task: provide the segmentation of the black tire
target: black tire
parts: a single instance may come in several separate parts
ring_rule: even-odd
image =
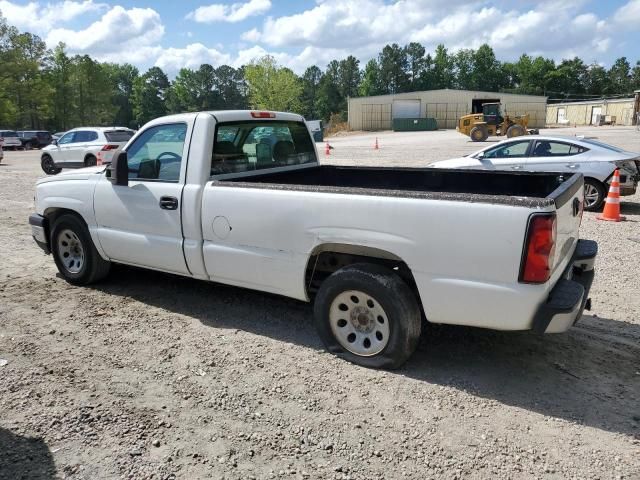
[[[55,175],[59,173],[63,169],[56,167],[54,161],[50,155],[45,154],[41,158],[41,167],[44,172],[49,175]]]
[[[523,126],[516,124],[510,126],[507,130],[506,135],[509,138],[511,138],[525,135],[527,133]]]
[[[600,182],[592,178],[585,178],[584,183],[585,201],[584,206],[584,210],[589,211],[598,211],[601,209],[606,197],[606,190],[604,185]]]
[[[58,218],[51,229],[50,241],[52,254],[59,272],[66,281],[74,285],[87,285],[98,281],[106,277],[110,271],[111,263],[103,259],[96,250],[84,221],[74,214],[65,214]],[[64,248],[69,248],[69,243],[74,235],[80,245],[83,255],[77,271],[67,265],[69,261],[65,256]],[[67,246],[63,246],[66,240]]]
[[[97,161],[96,157],[92,155],[88,155],[85,159],[84,163],[86,168],[87,167],[95,166],[97,165]]]
[[[488,131],[486,127],[482,126],[476,126],[471,129],[470,134],[470,138],[475,142],[482,142],[488,139]]]
[[[421,331],[421,311],[415,296],[409,287],[395,272],[382,266],[371,264],[361,263],[347,266],[336,271],[323,282],[316,297],[314,305],[314,321],[317,331],[327,350],[341,358],[356,364],[371,368],[395,369],[405,363],[417,347]],[[330,313],[333,302],[342,294],[349,291],[358,291],[368,296],[379,304],[387,318],[388,326],[388,337],[387,342],[381,351],[370,356],[366,356],[354,353],[343,347],[332,330]],[[360,315],[355,315],[352,311],[350,321],[354,326],[359,320]],[[373,329],[378,328],[378,324],[372,321]],[[369,330],[363,337],[373,331]],[[343,319],[337,321],[346,323]]]
[[[33,148],[33,144],[30,142],[26,142],[23,147],[24,150],[32,150]]]

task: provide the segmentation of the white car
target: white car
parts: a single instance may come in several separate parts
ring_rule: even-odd
[[[467,156],[429,164],[430,167],[443,168],[462,168],[528,171],[579,172],[585,176],[585,210],[598,210],[606,197],[613,172],[616,168],[620,169],[621,180],[620,195],[631,195],[635,194],[640,174],[640,154],[626,151],[590,138],[577,137],[545,136],[536,135],[510,139],[487,147]]]
[[[22,147],[22,143],[16,131],[6,130],[0,130],[0,142],[4,149],[17,149]]]
[[[135,131],[122,127],[83,127],[69,130],[64,135],[42,150],[41,161],[41,167],[46,174],[58,174],[62,168],[81,168],[110,162],[114,151],[125,145],[130,138],[134,135]]]

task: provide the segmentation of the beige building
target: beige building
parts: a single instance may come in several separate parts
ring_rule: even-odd
[[[576,102],[572,102],[553,104],[547,106],[546,124],[552,126],[575,125],[596,125],[605,123],[611,123],[619,125],[634,125],[633,119],[637,117],[638,111],[637,98],[629,97],[630,98],[612,99],[602,99]]]
[[[482,103],[501,102],[503,114],[518,115],[528,113],[530,117],[529,127],[540,128],[545,127],[547,97],[540,96],[464,90],[442,89],[367,97],[348,98],[348,120],[351,130],[391,130],[393,118],[435,118],[440,129],[452,129],[456,127],[458,118],[463,115],[481,111]]]

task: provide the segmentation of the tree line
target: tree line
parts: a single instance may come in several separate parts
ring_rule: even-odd
[[[154,118],[171,113],[208,110],[253,108],[299,112],[309,119],[328,119],[333,115],[346,119],[348,97],[366,96],[445,88],[546,95],[553,100],[570,100],[608,96],[628,95],[640,87],[640,60],[632,67],[626,57],[618,58],[608,69],[595,62],[588,64],[578,57],[557,62],[543,57],[524,54],[515,62],[503,62],[497,59],[492,48],[485,44],[476,49],[462,49],[452,53],[443,45],[438,45],[434,52],[427,52],[421,44],[413,42],[405,46],[396,44],[386,45],[378,55],[363,65],[353,56],[329,62],[323,70],[317,66],[309,66],[300,77],[268,55],[241,67],[201,65],[198,69],[182,68],[173,81],[157,66],[142,73],[133,65],[99,62],[87,55],[69,56],[63,43],[50,50],[39,36],[11,27],[0,13],[0,128],[65,130],[82,125],[115,125],[136,128]]]

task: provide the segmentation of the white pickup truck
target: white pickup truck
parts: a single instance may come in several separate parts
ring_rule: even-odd
[[[583,207],[583,177],[580,173],[505,172],[435,169],[337,167],[320,165],[312,138],[301,116],[277,112],[219,111],[168,116],[146,124],[116,156],[109,167],[92,167],[40,179],[35,190],[36,212],[29,220],[36,243],[53,256],[61,275],[72,284],[83,285],[105,278],[113,262],[283,295],[314,304],[315,325],[328,350],[352,362],[371,367],[395,368],[407,360],[419,341],[423,317],[430,322],[509,330],[531,330],[542,333],[563,332],[572,326],[589,306],[588,293],[593,277],[597,243],[577,238]]]

